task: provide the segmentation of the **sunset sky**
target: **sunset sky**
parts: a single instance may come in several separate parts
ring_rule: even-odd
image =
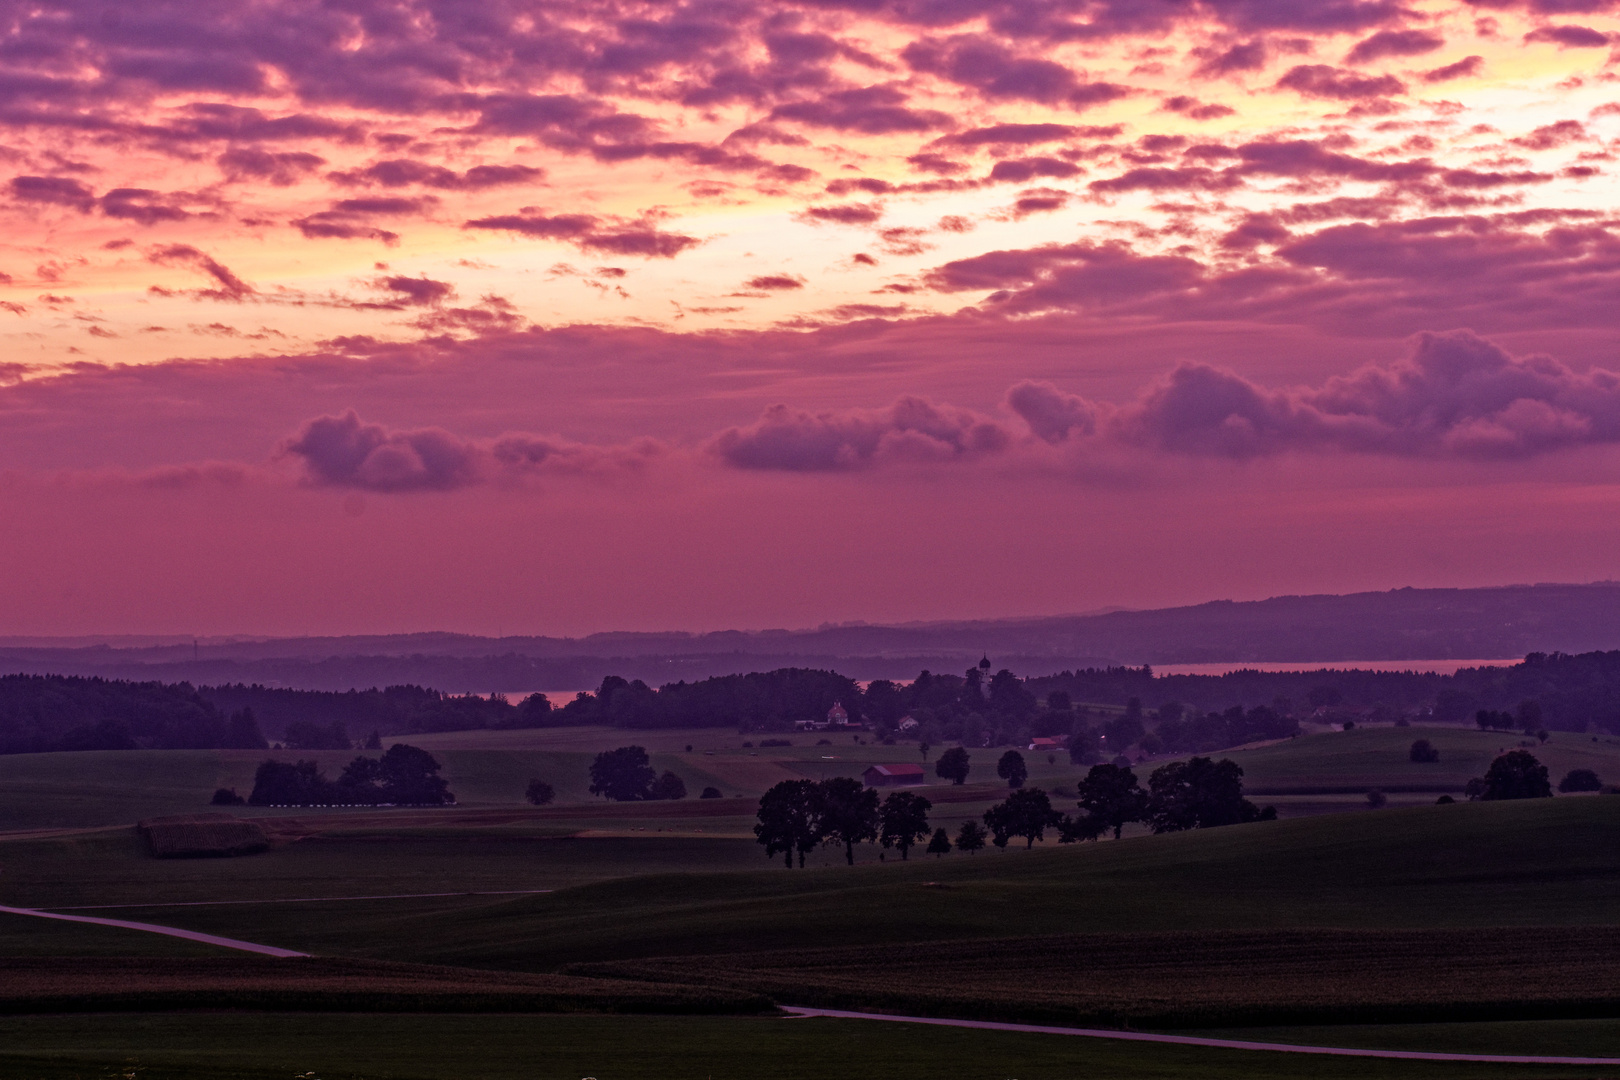
[[[609,629],[717,629],[1057,613],[1293,593],[1620,578],[1620,5],[1599,0],[1396,4],[1393,0],[810,0],[801,4],[311,0],[184,4],[151,0],[0,0],[0,635],[133,633],[582,632]]]

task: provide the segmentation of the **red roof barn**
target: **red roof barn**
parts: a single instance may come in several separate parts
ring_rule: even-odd
[[[897,763],[871,766],[863,772],[864,783],[870,787],[921,785],[925,783],[925,773],[920,765],[908,763]]]

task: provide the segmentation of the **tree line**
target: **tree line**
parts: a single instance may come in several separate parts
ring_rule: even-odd
[[[1046,790],[1022,787],[1027,775],[1021,756],[1011,750],[998,761],[998,770],[1012,788],[1006,799],[984,812],[981,822],[965,821],[954,842],[943,828],[933,830],[925,852],[941,856],[954,848],[971,853],[990,843],[1003,850],[1015,839],[1023,839],[1028,849],[1054,829],[1061,844],[1096,839],[1111,832],[1117,840],[1126,824],[1143,821],[1156,834],[1277,819],[1274,807],[1260,808],[1242,796],[1242,768],[1232,761],[1197,757],[1156,768],[1144,790],[1129,767],[1105,763],[1094,766],[1078,786],[1077,814],[1066,814],[1054,807]],[[801,869],[809,852],[825,845],[842,847],[848,863],[853,866],[855,844],[877,842],[907,858],[910,849],[931,833],[927,817],[932,801],[912,791],[894,791],[880,800],[877,791],[850,777],[834,777],[822,781],[790,780],[777,783],[761,798],[754,832],[768,859],[780,854],[790,869],[796,856]],[[960,747],[941,755],[942,775],[955,774],[966,755]]]
[[[378,758],[359,756],[350,761],[335,780],[328,779],[313,759],[290,762],[267,760],[258,766],[252,791],[245,801],[232,789],[218,789],[212,800],[215,805],[294,806],[444,805],[456,802],[446,780],[438,775],[441,765],[425,750],[404,744],[395,744]]]
[[[155,749],[264,749],[268,745],[251,710],[226,711],[188,684],[169,684],[48,675],[10,675],[0,677],[0,754],[64,751]]]
[[[0,677],[0,753],[92,749],[260,747],[266,731],[292,749],[343,749],[361,734],[598,724],[633,730],[678,727],[729,727],[741,732],[785,732],[824,718],[836,704],[883,742],[907,738],[934,745],[952,741],[975,747],[1023,745],[1036,738],[1057,738],[1077,764],[1111,761],[1134,745],[1149,755],[1201,753],[1296,733],[1303,717],[1335,722],[1466,723],[1483,715],[1491,726],[1518,726],[1533,714],[1536,730],[1620,730],[1620,651],[1581,654],[1533,653],[1509,668],[1464,669],[1449,677],[1409,672],[1237,672],[1224,676],[1157,676],[1148,668],[1113,667],[1026,678],[983,661],[959,675],[924,671],[908,684],[878,678],[864,687],[836,671],[789,668],[654,686],[616,676],[558,706],[539,692],[514,703],[499,695],[449,695],[414,685],[336,693],[243,686],[200,687],[55,676]]]

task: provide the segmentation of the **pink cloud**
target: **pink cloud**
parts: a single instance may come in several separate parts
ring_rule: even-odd
[[[847,470],[895,460],[944,461],[1004,451],[1010,440],[1005,428],[988,418],[968,411],[933,404],[919,397],[903,397],[885,409],[811,413],[775,404],[753,424],[724,430],[709,445],[722,461],[737,468],[793,472]]]

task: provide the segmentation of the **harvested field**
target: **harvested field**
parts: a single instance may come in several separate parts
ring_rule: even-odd
[[[1099,935],[931,942],[916,945],[818,949],[571,965],[571,973],[733,988],[763,994],[782,1004],[1089,1026],[1172,1027],[1509,1020],[1614,1016],[1620,1009],[1620,927],[1387,931],[1299,930]]]
[[[10,958],[0,962],[0,1013],[163,1011],[194,1009],[403,1012],[565,1012],[688,1014],[755,1014],[773,1010],[769,1002],[756,994],[724,988],[641,984],[608,978],[496,973],[447,967],[329,958],[286,959],[236,958],[163,959],[133,958]]]
[[[270,848],[270,840],[264,829],[256,822],[238,819],[228,814],[203,814],[190,816],[158,818],[140,822],[138,828],[152,855],[158,858],[198,858],[239,856],[262,852]]]

